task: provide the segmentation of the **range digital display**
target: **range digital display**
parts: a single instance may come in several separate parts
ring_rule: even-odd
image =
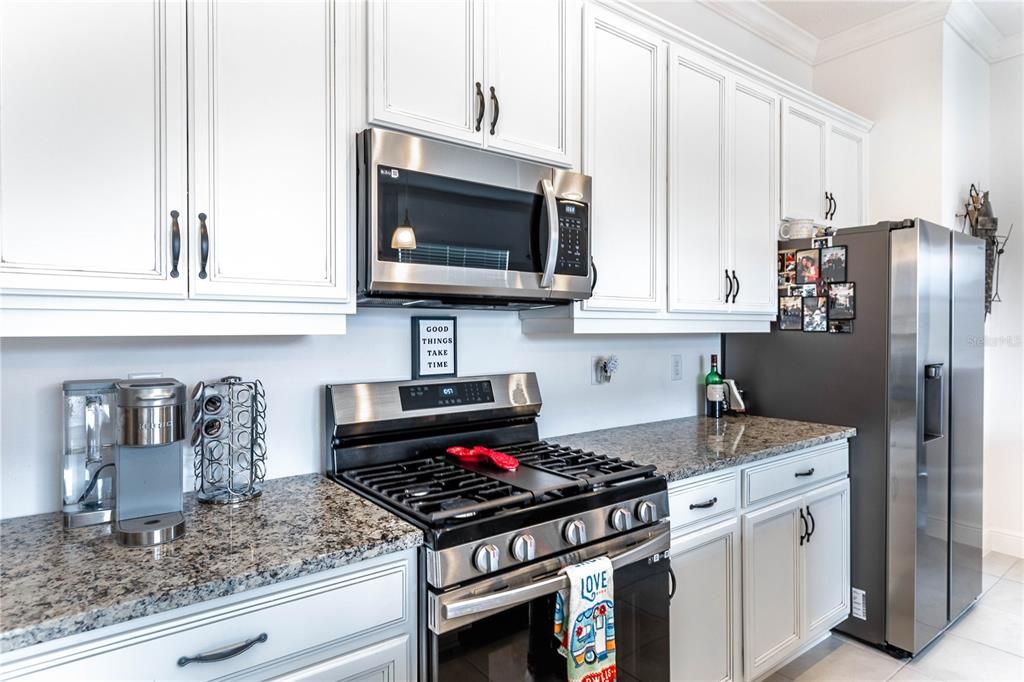
[[[406,386],[399,386],[400,399],[403,411],[408,411],[494,402],[493,390],[490,380]]]

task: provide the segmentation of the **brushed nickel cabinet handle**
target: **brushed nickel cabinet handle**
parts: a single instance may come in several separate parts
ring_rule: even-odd
[[[256,645],[267,641],[268,637],[266,633],[261,633],[259,636],[241,643],[208,653],[200,654],[191,657],[183,656],[178,659],[177,664],[180,668],[192,663],[207,663],[223,661],[239,655]]]
[[[485,107],[486,105],[484,93],[480,82],[476,82],[475,85],[477,99],[478,109],[475,125],[475,129],[478,133],[481,129],[482,122],[485,114]]]
[[[209,255],[209,233],[206,222],[208,216],[204,213],[199,213],[198,217],[200,221],[200,271],[198,275],[200,279],[207,279],[207,266]]]
[[[172,261],[172,267],[170,274],[170,278],[179,278],[178,266],[180,258],[181,244],[180,229],[178,220],[180,213],[176,210],[171,210],[170,215],[172,220],[171,225],[171,239]]]

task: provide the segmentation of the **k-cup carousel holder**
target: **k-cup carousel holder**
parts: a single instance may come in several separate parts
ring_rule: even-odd
[[[192,443],[195,455],[194,469],[197,497],[201,502],[215,504],[234,504],[260,496],[265,475],[266,443],[266,405],[264,388],[260,380],[244,381],[238,376],[227,376],[218,381],[198,383],[192,393]]]

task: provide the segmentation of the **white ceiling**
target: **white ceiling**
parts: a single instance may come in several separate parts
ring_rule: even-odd
[[[975,0],[975,4],[1004,37],[1010,37],[1024,33],[1024,0]]]
[[[889,1],[867,0],[860,1],[840,0],[762,0],[762,4],[819,39],[824,39],[913,4],[912,2],[893,0]]]

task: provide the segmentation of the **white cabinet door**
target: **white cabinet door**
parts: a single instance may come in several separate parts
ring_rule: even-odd
[[[742,680],[740,654],[740,600],[739,519],[733,518],[725,522],[703,530],[683,535],[673,540],[671,561],[677,587],[671,603],[671,680]]]
[[[281,0],[257,3],[210,0],[196,0],[190,18],[192,117],[192,189],[190,281],[192,297],[234,297],[267,300],[346,300],[349,288],[347,247],[349,130],[347,125],[348,5],[327,0],[298,3]]]
[[[369,121],[373,124],[401,127],[452,140],[481,144],[482,120],[486,111],[485,85],[482,80],[481,10],[478,0],[375,0],[369,3],[368,61]]]
[[[593,297],[582,304],[585,310],[628,311],[659,311],[665,309],[665,182],[666,168],[665,119],[666,43],[662,38],[614,13],[589,4],[585,7],[583,85],[583,171],[593,177],[593,256],[599,273]]]
[[[824,221],[826,182],[826,151],[828,122],[822,114],[796,104],[788,100],[782,101],[782,218],[793,219],[800,218]]]
[[[803,546],[804,564],[804,618],[806,629],[804,637],[808,639],[831,628],[846,618],[850,610],[850,542],[849,479],[844,480],[815,490],[804,495],[803,503],[809,526],[809,537]]]
[[[0,3],[0,208],[0,288],[81,294],[93,292],[178,297],[187,296],[186,166],[185,3],[176,1],[96,2],[44,2],[13,0]],[[172,211],[179,211],[180,261],[174,275]]]
[[[276,682],[415,682],[415,675],[408,665],[411,644],[408,636],[402,636],[336,656],[286,675],[273,678]]]
[[[727,72],[685,50],[673,46],[669,71],[670,95],[669,120],[669,194],[670,198],[669,243],[669,310],[675,312],[711,311],[724,312],[729,309],[727,294],[732,285],[728,278],[728,171],[729,164],[728,129]]]
[[[734,290],[734,312],[773,313],[776,309],[777,282],[776,263],[778,220],[778,197],[779,97],[772,92],[742,81],[734,81],[731,89],[733,138],[732,200],[731,270],[738,290]]]
[[[842,127],[832,123],[829,128],[828,143],[828,176],[827,190],[834,199],[835,212],[831,219],[831,224],[839,228],[863,225],[864,219],[864,183],[866,152],[866,140],[863,134]]]
[[[577,78],[571,78],[569,69],[572,46],[578,45],[579,25],[578,7],[573,0],[518,0],[482,3],[484,23],[485,71],[484,83],[488,109],[484,122],[484,144],[492,149],[563,165],[568,165],[569,110],[573,102],[572,91],[579,86]],[[577,8],[576,21],[570,21],[570,5]]]
[[[744,653],[744,674],[747,679],[755,679],[771,668],[800,644],[802,632],[801,577],[802,548],[799,542],[802,531],[800,516],[802,497],[794,497],[743,516],[742,530]]]

